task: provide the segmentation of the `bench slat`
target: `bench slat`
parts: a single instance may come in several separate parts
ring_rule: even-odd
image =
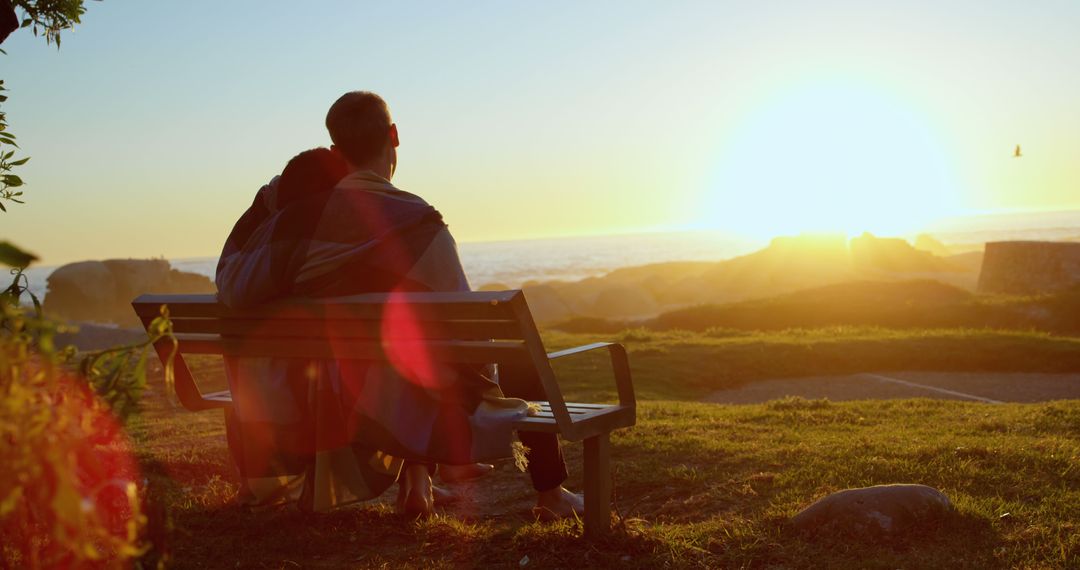
[[[613,404],[602,404],[580,403],[570,403],[566,403],[567,408],[578,408],[588,410],[603,409],[611,407]],[[549,402],[544,401],[542,402],[535,402],[540,405],[542,409],[549,410],[551,409]]]
[[[269,337],[331,338],[336,339],[352,338],[375,339],[384,338],[382,320],[337,320],[319,321],[259,319],[179,318],[171,316],[174,333],[238,335],[250,338]],[[423,322],[411,327],[388,327],[396,338],[461,340],[522,339],[522,333],[519,324],[510,321],[474,320]]]
[[[176,334],[181,353],[212,354],[242,357],[267,357],[385,361],[389,358],[382,343],[352,339],[330,340],[306,339],[246,339],[197,334]],[[530,357],[522,342],[509,341],[396,341],[391,345],[402,354],[429,354],[434,362],[465,363],[485,364],[490,363],[527,363]]]
[[[178,318],[263,318],[313,320],[342,319],[381,319],[385,307],[391,305],[406,305],[419,320],[466,319],[497,320],[513,320],[514,316],[511,301],[521,292],[513,291],[488,292],[416,293],[387,294],[381,293],[319,299],[286,300],[247,309],[232,309],[217,302],[215,295],[142,295],[132,303],[139,317],[156,317],[162,304],[169,305],[170,314]]]
[[[602,409],[598,409],[578,414],[572,412],[576,435],[574,440],[587,438],[607,433],[621,427],[629,427],[635,424],[636,420],[634,407],[615,405],[607,405]],[[515,422],[515,429],[553,433],[561,433],[553,416],[543,412],[538,416],[531,416]]]
[[[202,397],[203,399],[212,401],[226,403],[224,402],[232,403],[232,398],[231,393],[228,389],[223,391],[214,392],[203,394]]]
[[[554,418],[550,418],[532,417],[530,416],[514,423],[514,428],[523,431],[551,433],[559,433],[559,429]]]

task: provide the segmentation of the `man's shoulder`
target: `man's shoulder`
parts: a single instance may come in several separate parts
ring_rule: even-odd
[[[427,204],[425,200],[417,195],[399,188],[388,180],[369,171],[356,171],[346,176],[337,183],[334,190],[360,190],[395,198],[419,202]]]

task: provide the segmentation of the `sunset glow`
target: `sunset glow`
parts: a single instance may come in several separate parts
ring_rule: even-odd
[[[16,34],[6,43],[9,116],[31,161],[24,167],[28,207],[4,220],[15,233],[34,234],[33,247],[45,265],[101,257],[216,256],[230,226],[257,190],[299,150],[328,143],[322,123],[327,104],[347,89],[372,89],[387,97],[402,137],[395,185],[424,197],[443,213],[460,243],[709,228],[758,239],[810,230],[889,234],[916,231],[927,221],[959,212],[1080,209],[1075,182],[1080,173],[1075,63],[1080,55],[1075,33],[1080,11],[1073,3],[1054,3],[1035,11],[1016,3],[838,3],[825,9],[796,1],[764,6],[721,3],[564,6],[574,17],[548,6],[511,5],[339,6],[301,11],[257,3],[179,4],[96,2],[59,52],[28,34]],[[356,21],[394,22],[356,34]],[[1023,144],[1024,158],[1012,159],[1014,145]],[[233,26],[257,14],[257,26]]]
[[[708,190],[706,215],[715,215],[715,226],[761,238],[810,232],[835,232],[853,235],[868,231],[884,235],[911,233],[930,221],[956,213],[959,203],[951,158],[934,126],[919,110],[899,97],[871,85],[836,81],[793,86],[764,100],[727,133],[719,154],[715,180]]]

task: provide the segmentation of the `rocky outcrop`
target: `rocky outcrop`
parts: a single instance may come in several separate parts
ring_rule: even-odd
[[[932,253],[914,247],[905,240],[898,238],[881,238],[865,232],[862,236],[851,239],[850,246],[852,261],[856,268],[863,272],[873,272],[902,273],[907,274],[957,271],[946,260]]]
[[[173,269],[168,261],[161,259],[139,260],[135,259],[117,260],[75,262],[59,267],[47,279],[48,288],[44,301],[44,310],[53,317],[69,321],[95,322],[134,326],[139,325],[130,304],[135,297],[144,293],[213,293],[215,289],[213,282],[205,276]]]
[[[978,291],[989,293],[1025,294],[1048,293],[1063,290],[1080,284],[1080,243],[1025,241],[991,242],[986,244],[978,284]]]
[[[947,257],[954,253],[939,240],[928,234],[920,234],[916,236],[913,246],[915,249],[927,252],[937,256]]]
[[[974,289],[979,269],[979,253],[944,257],[916,248],[903,239],[877,237],[868,233],[851,240],[841,234],[776,237],[768,247],[746,255],[718,262],[670,262],[623,268],[604,275],[571,282],[555,281],[526,283],[523,287],[537,323],[547,325],[558,324],[574,318],[622,320],[649,319],[666,312],[702,305],[716,305],[777,296],[803,290],[845,283],[868,281],[895,282],[934,280],[969,290]],[[923,238],[923,246],[932,247],[934,243]]]
[[[791,525],[800,531],[813,533],[826,532],[851,536],[870,535],[894,535],[941,519],[953,509],[950,499],[938,490],[924,485],[910,484],[895,484],[843,490],[824,497],[791,518]]]

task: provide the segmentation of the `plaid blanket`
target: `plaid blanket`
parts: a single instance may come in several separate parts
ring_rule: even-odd
[[[277,358],[229,358],[226,367],[235,405],[227,422],[230,450],[247,484],[251,500],[261,502],[298,498],[303,509],[324,510],[341,503],[378,496],[395,480],[404,459],[456,464],[511,456],[513,422],[528,414],[525,401],[505,398],[485,368],[462,366],[432,369],[405,361],[383,364],[349,360],[312,362]],[[469,288],[453,239],[439,213],[419,197],[400,190],[372,172],[361,171],[343,178],[333,190],[312,195],[275,210],[276,179],[261,189],[251,207],[238,220],[223,249],[216,273],[219,300],[231,307],[249,307],[287,296],[328,297],[368,292],[461,291]],[[407,319],[385,317],[384,326],[408,325]]]

